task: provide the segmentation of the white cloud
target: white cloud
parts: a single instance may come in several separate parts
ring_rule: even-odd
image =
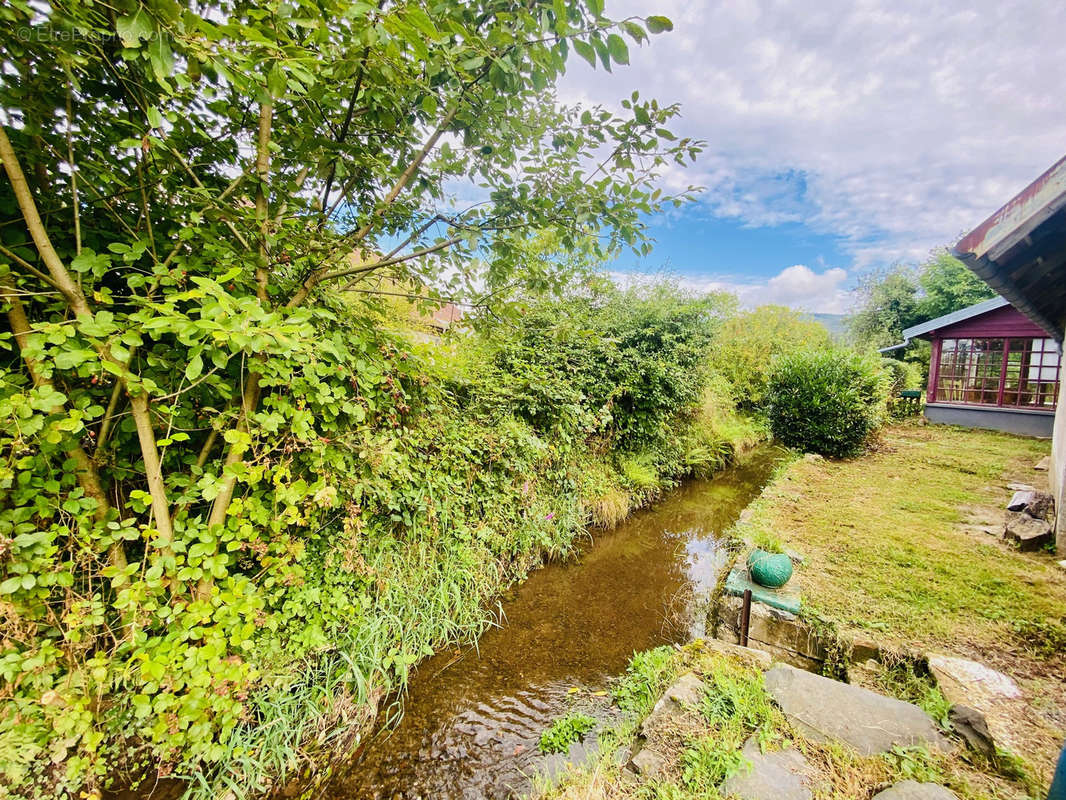
[[[853,294],[846,287],[848,272],[841,268],[831,268],[819,273],[805,265],[797,264],[788,267],[766,281],[746,281],[738,277],[722,278],[718,277],[670,276],[682,286],[695,292],[727,291],[737,295],[742,306],[749,308],[766,304],[785,305],[800,310],[816,313],[846,313],[853,304]],[[615,272],[610,275],[618,284],[627,285],[649,281],[655,278],[644,273]]]
[[[852,272],[874,263],[921,258],[932,247],[948,243],[976,224],[1061,156],[1066,146],[1066,121],[1061,102],[1061,43],[1066,30],[1066,3],[1025,0],[1010,3],[912,0],[702,0],[659,0],[653,3],[622,0],[607,7],[611,16],[665,14],[674,20],[675,30],[631,51],[631,65],[609,76],[574,59],[561,87],[561,99],[612,103],[632,90],[683,106],[679,131],[706,140],[709,148],[694,169],[666,176],[671,185],[703,184],[708,190],[700,201],[710,213],[761,226],[799,220],[819,231],[840,235],[853,261]]]

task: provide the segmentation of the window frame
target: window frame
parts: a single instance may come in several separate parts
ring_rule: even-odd
[[[935,360],[930,373],[929,402],[1028,411],[1054,412],[1057,406],[1062,375],[1062,356],[1054,339],[1034,336],[958,336],[938,339],[933,354]],[[1047,370],[1053,370],[1053,380],[1044,379]],[[1054,364],[1048,363],[1053,356]]]

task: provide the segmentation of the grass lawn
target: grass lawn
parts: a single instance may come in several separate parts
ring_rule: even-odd
[[[805,606],[846,632],[859,633],[886,648],[908,653],[940,652],[974,659],[1011,675],[1024,691],[1024,707],[1012,723],[1013,755],[992,764],[960,744],[943,756],[908,747],[883,756],[861,757],[844,746],[814,744],[792,729],[768,703],[759,674],[706,651],[699,641],[670,654],[668,647],[637,656],[615,693],[622,709],[632,712],[608,739],[605,755],[590,765],[565,772],[539,796],[551,800],[717,800],[722,776],[736,769],[740,743],[753,733],[769,750],[790,743],[814,765],[818,800],[865,800],[903,777],[947,785],[961,800],[1043,800],[1066,727],[1066,575],[1050,552],[1021,553],[996,536],[1013,481],[1046,488],[1046,474],[1032,468],[1049,450],[1049,442],[994,433],[910,423],[887,428],[869,453],[846,462],[807,457],[789,464],[752,506],[743,534],[776,540],[806,557],[799,574]],[[634,741],[637,721],[646,715],[664,686],[685,670],[693,670],[712,686],[697,723],[655,744],[668,755],[665,772],[657,781],[638,777],[620,766],[609,745],[627,746]],[[903,663],[856,671],[853,680],[921,704],[944,726],[947,706],[941,693]]]
[[[1013,676],[1026,694],[1029,714],[1017,723],[1020,748],[1046,785],[1066,729],[1066,625],[1066,575],[1049,552],[1022,553],[980,528],[1001,526],[1010,482],[1018,481],[1046,489],[1047,475],[1032,468],[1050,449],[1049,442],[990,432],[910,423],[885,429],[876,447],[864,456],[843,462],[808,458],[794,462],[757,503],[750,523],[803,554],[806,560],[799,572],[805,605],[845,629],[865,631],[873,640],[905,649],[953,654],[979,661]]]

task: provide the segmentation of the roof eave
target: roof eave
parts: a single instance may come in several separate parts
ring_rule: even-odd
[[[1064,341],[1062,329],[1056,325],[1040,311],[1034,307],[1019,289],[996,265],[983,257],[979,257],[970,252],[961,252],[957,245],[951,253],[996,291],[1012,305],[1044,330],[1060,344]]]

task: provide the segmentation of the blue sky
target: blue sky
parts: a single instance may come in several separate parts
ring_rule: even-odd
[[[653,273],[662,271],[690,279],[710,278],[731,283],[759,282],[771,278],[782,270],[783,261],[807,265],[817,272],[836,267],[846,267],[852,260],[843,249],[841,238],[832,234],[815,232],[801,222],[788,222],[763,226],[752,225],[739,218],[717,217],[697,205],[675,213],[648,219],[650,236],[656,241],[654,253],[642,259],[629,252],[619,257],[611,268],[623,271]]]
[[[1061,100],[1061,37],[1066,28],[1066,4],[1035,0],[861,0],[608,0],[606,13],[614,19],[663,13],[674,21],[674,29],[641,46],[630,44],[630,65],[607,74],[573,58],[558,89],[561,102],[613,107],[633,90],[682,107],[674,131],[706,141],[706,149],[693,167],[664,172],[662,185],[676,192],[691,184],[706,187],[695,204],[651,223],[657,249],[648,260],[625,255],[608,268],[615,273],[670,271],[695,288],[735,290],[746,306],[772,301],[811,311],[844,313],[854,304],[853,288],[865,271],[898,262],[919,263],[934,249],[954,242],[1066,153],[1066,117]]]

